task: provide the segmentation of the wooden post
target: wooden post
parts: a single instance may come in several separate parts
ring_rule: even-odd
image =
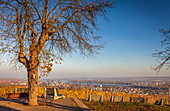
[[[101,98],[100,100],[102,103],[103,99],[103,95],[101,95]]]
[[[144,103],[148,103],[148,98],[144,98]]]
[[[87,90],[87,95],[86,99],[88,102],[89,94]]]
[[[130,102],[133,102],[133,97],[130,97]]]
[[[110,101],[113,102],[114,96],[111,96]]]
[[[163,106],[164,104],[163,105],[164,102],[163,97],[160,102],[160,105]]]
[[[125,97],[123,95],[122,100],[122,102],[125,102]]]
[[[86,98],[85,100],[88,101],[88,99],[89,95],[87,93]]]
[[[54,90],[54,99],[58,99],[57,96],[58,98],[57,92],[55,87]]]
[[[89,101],[91,102],[91,95],[89,95],[88,100]]]

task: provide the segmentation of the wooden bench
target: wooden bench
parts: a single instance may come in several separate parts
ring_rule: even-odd
[[[6,93],[6,98],[10,99],[9,100],[9,104],[12,100],[12,99],[17,98],[28,98],[28,93]]]
[[[61,98],[65,99],[65,98],[64,94],[58,94],[58,89],[54,88],[44,88],[45,91],[44,96],[44,103],[50,103],[48,104],[52,106],[53,102],[53,100],[60,99]],[[47,100],[49,101],[51,102],[47,102]]]
[[[46,102],[47,99],[55,99],[53,100],[61,98],[65,99],[65,96],[62,94],[58,94],[58,90],[55,88],[47,88],[43,89],[45,90],[44,98]],[[51,98],[48,98],[49,97]]]

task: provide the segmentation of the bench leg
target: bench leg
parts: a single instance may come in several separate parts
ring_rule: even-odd
[[[44,103],[46,103],[46,98],[44,98]]]
[[[43,95],[44,101],[45,104],[46,102],[46,97],[47,96]]]
[[[12,103],[11,93],[9,96],[9,105],[11,101]]]
[[[50,104],[52,107],[53,103],[53,100],[51,99]]]
[[[13,99],[9,98],[9,104],[13,101],[11,100]]]

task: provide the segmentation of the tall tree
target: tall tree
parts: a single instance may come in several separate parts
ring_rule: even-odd
[[[84,0],[0,0],[0,29],[1,43],[0,48],[1,54],[8,54],[11,63],[16,63],[19,61],[27,70],[28,76],[29,98],[29,105],[33,106],[37,105],[38,81],[38,77],[50,74],[49,73],[52,69],[53,64],[61,55],[66,54],[70,54],[74,52],[89,56],[95,54],[102,46],[99,37],[96,36],[94,32],[99,28],[96,25],[97,20],[97,16],[101,16],[105,17],[107,11],[112,5],[111,1],[103,0],[96,0],[92,1]],[[40,73],[37,72],[40,71]]]
[[[159,51],[157,50],[156,49],[156,53],[153,53],[153,57],[156,57],[158,62],[158,64],[155,68],[154,66],[154,71],[155,69],[158,73],[160,71],[163,66],[167,67],[168,70],[170,66],[170,27],[169,30],[162,30],[164,29],[160,30],[160,31],[162,35],[164,38],[161,42],[161,45],[164,46],[164,50]]]

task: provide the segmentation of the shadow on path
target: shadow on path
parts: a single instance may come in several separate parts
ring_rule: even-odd
[[[54,111],[56,108],[56,111],[59,110],[66,110],[77,111],[81,111],[81,109],[78,105],[77,107],[75,101],[74,103],[68,99],[64,100],[61,100],[57,101],[58,103],[53,102],[55,101],[51,101],[44,103],[44,100],[39,99],[38,102],[39,106],[33,107],[32,106],[33,110],[37,108],[40,109],[42,109],[42,106],[44,110],[46,106],[47,107],[47,111],[51,111],[49,109],[50,106]],[[27,103],[27,99],[12,99],[12,102],[9,103],[9,99],[4,98],[0,98],[0,102],[3,102],[4,103],[2,107],[2,103],[0,106],[0,111],[23,111],[25,110],[19,110],[14,108],[16,107],[11,108],[10,105],[10,104],[13,105],[17,105],[13,103],[18,103],[17,106],[19,105],[21,107],[28,106]],[[25,107],[27,109],[25,109],[26,111],[30,108],[26,107]],[[69,102],[67,106],[67,103],[69,101],[71,102]],[[63,102],[67,102],[65,103],[63,105]]]
[[[23,105],[27,105],[27,99],[12,99],[9,103],[9,99],[3,98],[1,98],[0,101],[7,101],[10,105],[10,102],[13,102],[18,103]]]
[[[7,107],[3,106],[0,105],[0,111],[12,111],[10,110],[15,111],[22,111],[20,110],[19,110]]]
[[[81,108],[77,106],[71,106],[63,105],[55,103],[52,103],[51,107],[62,109],[70,110],[75,111],[81,111]]]

